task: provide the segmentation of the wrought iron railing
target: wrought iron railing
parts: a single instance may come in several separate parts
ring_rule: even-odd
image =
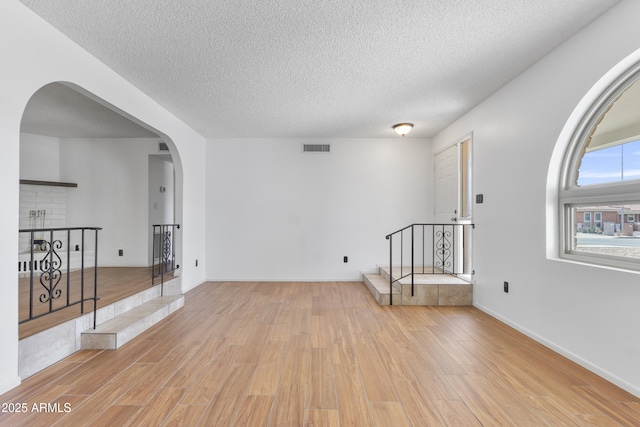
[[[469,268],[464,245],[469,245],[471,233],[475,226],[471,224],[412,224],[385,236],[389,243],[389,269],[390,305],[393,305],[393,284],[407,277],[411,277],[411,295],[414,296],[415,274],[449,274],[454,275],[467,274]],[[394,241],[396,253],[394,257]],[[408,251],[411,255],[405,255]]]
[[[98,232],[102,228],[94,227],[76,227],[74,228],[44,228],[19,230],[21,241],[28,246],[27,252],[21,256],[18,267],[19,281],[20,306],[24,306],[24,298],[28,298],[28,315],[20,314],[19,324],[80,304],[80,313],[85,314],[86,303],[93,302],[93,326],[95,330],[98,295]],[[92,274],[87,274],[87,268],[93,268]]]
[[[176,230],[181,228],[179,224],[157,224],[152,226],[153,228],[152,282],[152,286],[155,286],[155,279],[159,277],[161,284],[161,295],[164,295],[164,276],[175,271],[180,265],[176,264],[175,249],[175,235]]]

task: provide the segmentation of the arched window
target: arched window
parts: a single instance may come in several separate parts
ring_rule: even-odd
[[[603,92],[581,120],[574,133],[564,159],[559,189],[560,227],[562,236],[561,257],[590,263],[636,270],[640,270],[640,222],[636,221],[640,213],[640,63],[636,63]]]

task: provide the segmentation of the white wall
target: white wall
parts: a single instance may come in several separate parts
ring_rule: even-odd
[[[173,223],[173,200],[174,196],[173,173],[173,165],[171,161],[162,156],[152,155],[149,158],[149,224],[166,224]]]
[[[547,203],[547,176],[554,148],[565,123],[580,100],[609,69],[640,47],[640,27],[636,24],[640,12],[640,2],[624,1],[434,138],[434,151],[472,131],[474,136],[474,194],[484,193],[484,204],[474,204],[474,220],[476,227],[474,235],[476,280],[474,290],[474,305],[514,326],[630,391],[640,397],[640,334],[640,283],[638,274],[576,264],[547,258],[547,246],[557,246],[553,222],[545,222]],[[510,282],[510,293],[503,293],[503,281]]]
[[[205,248],[204,231],[204,217],[205,140],[198,134],[143,93],[60,33],[16,0],[0,1],[0,40],[11,41],[0,43],[0,56],[2,60],[2,78],[0,82],[0,134],[4,163],[0,171],[0,190],[3,195],[3,207],[0,211],[0,222],[4,228],[4,239],[0,249],[0,282],[3,287],[3,297],[0,302],[0,394],[21,382],[18,373],[17,277],[14,271],[18,252],[18,225],[20,124],[25,107],[30,97],[44,85],[58,81],[73,83],[151,127],[159,133],[169,145],[176,165],[176,188],[182,189],[177,193],[176,220],[184,225],[179,242],[181,250],[178,254],[183,290],[191,289],[204,281],[204,267],[194,267],[194,259],[204,259]]]
[[[327,280],[360,280],[362,272],[374,271],[377,265],[388,265],[388,242],[385,235],[413,222],[429,221],[432,211],[428,208],[432,197],[432,169],[431,148],[428,140],[395,138],[391,139],[341,139],[319,141],[331,144],[331,153],[302,153],[301,144],[320,142],[281,139],[228,140],[210,139],[207,146],[207,277],[212,280],[281,280],[304,281]],[[349,263],[342,262],[344,255],[349,257]]]
[[[95,138],[87,139],[77,138],[69,139],[61,138],[60,143],[60,175],[62,181],[77,183],[79,187],[67,190],[67,226],[72,227],[102,227],[99,237],[99,260],[101,266],[147,266],[149,259],[148,249],[151,233],[148,208],[149,204],[149,154],[158,152],[158,138],[133,139],[121,138]],[[119,249],[123,249],[123,256],[119,256]]]
[[[20,184],[20,196],[19,225],[20,229],[58,227],[66,227],[66,197],[68,188],[44,185]],[[60,181],[60,170],[59,159],[60,143],[58,138],[33,134],[21,133],[20,138],[20,180]],[[20,233],[19,248],[20,253],[28,252],[32,246],[28,233]],[[32,217],[33,211],[43,211],[44,215],[36,218]]]
[[[60,181],[59,155],[59,139],[54,137],[22,133],[20,137],[20,179],[46,181]]]

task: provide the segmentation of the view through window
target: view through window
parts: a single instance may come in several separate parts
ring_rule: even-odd
[[[578,179],[578,185],[581,186],[631,180],[640,179],[640,139],[634,141],[599,149],[592,151],[587,150],[582,159]]]
[[[615,257],[635,258],[640,259],[640,201],[633,205],[607,205],[575,206],[571,208],[572,228],[575,232],[573,236],[572,250],[592,254],[596,254]]]

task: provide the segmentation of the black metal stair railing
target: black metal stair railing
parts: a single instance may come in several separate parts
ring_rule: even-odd
[[[176,264],[175,247],[175,238],[176,230],[180,229],[180,224],[156,224],[151,227],[153,227],[152,281],[152,287],[155,286],[155,279],[160,277],[161,287],[161,295],[164,295],[164,275],[175,271],[180,266]]]
[[[44,228],[19,230],[22,246],[27,246],[28,260],[19,260],[18,273],[23,277],[28,274],[28,292],[19,288],[21,308],[24,303],[23,299],[28,295],[28,315],[20,317],[19,324],[80,304],[81,313],[85,314],[85,305],[93,301],[93,326],[95,330],[98,295],[98,235],[99,227],[76,227],[74,228]],[[93,268],[92,280],[86,273],[87,268]],[[79,281],[71,278],[73,272],[79,276]],[[85,265],[87,258],[92,259],[92,265]],[[88,249],[93,245],[93,253]],[[71,251],[72,243],[76,249]],[[25,284],[20,283],[21,288]]]
[[[407,277],[411,276],[411,295],[414,296],[415,274],[446,274],[457,275],[467,273],[468,267],[465,262],[464,247],[471,234],[471,230],[475,228],[474,224],[412,224],[385,236],[389,243],[389,271],[390,305],[393,305],[393,284]],[[394,262],[399,258],[399,275],[394,278]],[[405,266],[406,258],[404,254],[410,250],[410,265]],[[394,236],[396,247],[396,257],[394,260]],[[399,246],[399,257],[397,255],[397,246]],[[408,238],[404,239],[407,233]]]

